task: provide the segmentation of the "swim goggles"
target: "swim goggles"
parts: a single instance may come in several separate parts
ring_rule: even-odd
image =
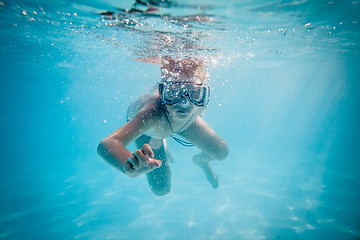
[[[199,84],[179,82],[175,82],[167,81],[167,82],[159,84],[159,92],[162,97],[163,104],[172,105],[178,102],[184,97],[188,97],[189,100],[197,106],[205,106],[209,103],[210,90],[209,86],[205,84]]]

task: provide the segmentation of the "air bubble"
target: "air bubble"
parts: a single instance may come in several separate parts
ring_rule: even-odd
[[[161,69],[161,72],[166,75],[168,74],[168,70],[166,69]]]

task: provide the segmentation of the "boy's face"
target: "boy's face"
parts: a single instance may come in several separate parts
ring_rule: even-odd
[[[183,119],[188,118],[195,114],[200,114],[204,109],[205,111],[206,106],[198,106],[193,103],[194,102],[190,100],[189,94],[184,94],[179,101],[175,103],[170,105],[166,104],[165,105],[166,108],[172,116],[178,118]],[[185,90],[186,91],[190,91],[194,85],[198,85],[202,83],[202,81],[198,79],[188,79],[186,80],[176,81],[172,81],[179,89],[178,91]],[[181,87],[182,89],[180,90]]]
[[[172,82],[174,87],[172,90],[176,92],[176,87],[180,87],[179,88],[179,92],[182,91],[181,87],[186,89],[185,91],[191,92],[193,86],[205,83],[205,74],[203,65],[202,61],[189,60],[189,59],[182,60],[164,59],[161,68],[162,76],[164,83]],[[184,94],[179,101],[173,104],[165,104],[166,108],[173,117],[176,117],[181,119],[188,118],[195,114],[200,114],[205,108],[205,106],[198,106],[193,103],[190,99],[188,94]]]

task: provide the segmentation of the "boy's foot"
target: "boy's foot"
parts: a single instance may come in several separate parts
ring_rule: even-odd
[[[201,168],[204,172],[208,180],[214,189],[218,188],[219,185],[218,180],[218,176],[214,172],[211,167],[209,163],[209,161],[207,161],[204,159],[199,155],[195,155],[193,158],[193,162]]]

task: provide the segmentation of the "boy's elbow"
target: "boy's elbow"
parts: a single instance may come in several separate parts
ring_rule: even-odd
[[[97,146],[97,151],[98,155],[104,158],[105,158],[108,152],[107,148],[106,148],[104,140],[102,140]]]

